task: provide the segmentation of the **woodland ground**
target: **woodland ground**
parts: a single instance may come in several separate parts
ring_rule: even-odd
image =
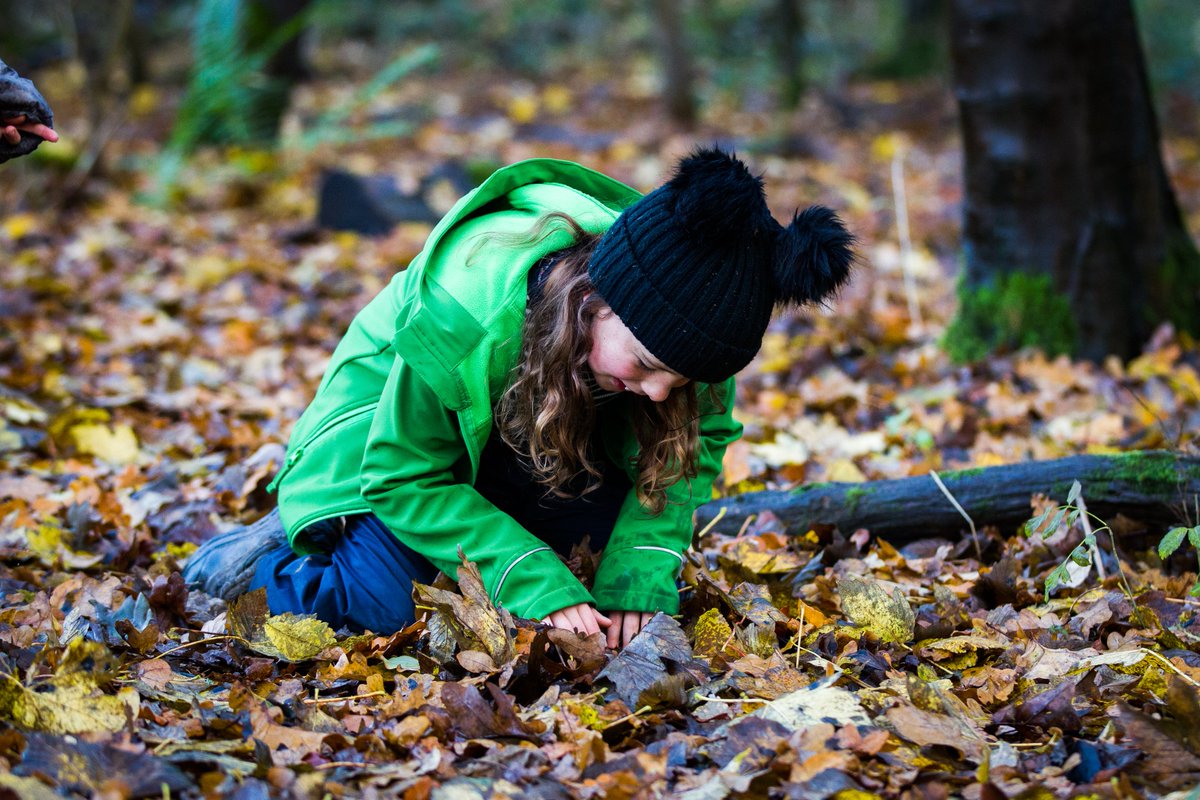
[[[44,797],[50,788],[109,797],[184,795],[634,797],[638,796],[947,797],[1193,796],[1200,779],[1200,635],[1193,552],[1164,563],[1133,520],[1116,523],[1122,545],[1046,599],[1043,581],[1085,535],[1081,524],[1044,525],[1038,536],[984,528],[982,560],[968,541],[921,541],[900,549],[856,531],[786,531],[761,518],[735,537],[706,533],[686,570],[681,614],[660,618],[621,655],[493,610],[464,569],[461,593],[432,588],[423,597],[433,617],[391,637],[337,635],[308,620],[270,618],[253,597],[231,609],[183,588],[178,567],[199,541],[265,514],[274,502],[264,489],[346,323],[418,250],[430,226],[406,223],[382,240],[318,231],[311,224],[320,167],[391,174],[410,187],[445,159],[499,163],[535,156],[570,157],[648,190],[693,142],[729,141],[763,171],[777,217],[816,201],[837,208],[860,239],[864,267],[830,308],[778,321],[739,385],[738,413],[748,433],[727,455],[723,492],[902,476],[1068,455],[1159,448],[1194,453],[1200,420],[1200,350],[1165,328],[1135,362],[1096,365],[1015,352],[963,367],[950,364],[937,343],[953,309],[962,188],[952,101],[943,90],[875,84],[852,87],[837,104],[814,97],[794,115],[748,113],[713,101],[698,132],[673,131],[645,89],[590,80],[549,85],[489,81],[490,90],[430,78],[381,98],[416,119],[410,137],[301,151],[204,153],[183,170],[164,210],[136,201],[154,182],[148,160],[169,116],[149,89],[110,148],[108,176],[81,186],[44,164],[6,164],[0,288],[0,754],[1,786],[21,797]],[[1200,148],[1184,133],[1167,135],[1168,166],[1193,231],[1200,230]],[[300,93],[297,120],[336,101],[339,90],[318,85]],[[43,209],[46,178],[77,193],[67,210]],[[904,260],[896,224],[897,198],[906,206],[913,252]],[[1032,497],[1030,516],[1066,500]],[[454,195],[434,190],[431,202],[447,208]],[[581,554],[571,565],[586,576],[592,560]]]

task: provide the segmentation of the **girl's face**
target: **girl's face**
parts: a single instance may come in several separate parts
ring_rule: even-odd
[[[588,363],[599,386],[606,391],[627,391],[646,396],[656,403],[666,400],[671,391],[688,383],[687,379],[669,369],[646,349],[616,314],[605,305],[593,320],[592,333],[593,341]]]

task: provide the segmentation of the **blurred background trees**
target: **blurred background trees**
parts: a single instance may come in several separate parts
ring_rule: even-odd
[[[944,243],[943,264],[961,266],[967,291],[1005,294],[1008,274],[1049,276],[1052,291],[1021,294],[1033,317],[1052,317],[1064,336],[1034,341],[1049,351],[1130,355],[1163,319],[1185,328],[1200,315],[1196,296],[1157,279],[1172,268],[1191,281],[1195,251],[1174,202],[1159,153],[1157,120],[1173,131],[1196,134],[1200,81],[1200,7],[1192,0],[1056,0],[1043,3],[991,0],[407,0],[48,0],[42,3],[0,0],[0,55],[20,71],[38,78],[57,111],[71,97],[84,112],[62,117],[76,147],[41,148],[35,158],[62,163],[65,197],[85,192],[89,175],[130,168],[159,174],[156,202],[171,202],[171,184],[191,154],[214,145],[244,153],[297,149],[321,154],[323,165],[340,168],[349,146],[406,136],[434,117],[457,116],[463,126],[486,126],[498,108],[522,135],[587,151],[612,147],[632,127],[646,137],[725,139],[745,151],[820,161],[830,154],[826,130],[881,138],[890,130],[957,132],[952,91],[960,102],[965,162],[963,243]],[[964,303],[954,341],[975,316],[974,349],[958,352],[962,358],[1030,343],[1025,333],[987,329],[1001,312]],[[468,74],[468,91],[452,98],[428,91],[415,101],[405,88]],[[157,151],[123,149],[106,165],[106,145],[134,129],[159,141]],[[596,97],[627,116],[583,122],[577,112]],[[1059,176],[1074,174],[1070,207]],[[904,177],[901,153],[893,164],[892,183]],[[1065,305],[1034,303],[1051,295],[1067,297]],[[1132,240],[1131,231],[1156,237],[1156,245]],[[724,123],[734,116],[755,121],[732,129]],[[480,151],[478,171],[482,171],[496,155]],[[1092,181],[1124,179],[1099,192]],[[885,170],[878,194],[890,194]],[[1023,150],[1015,161],[1006,146]]]

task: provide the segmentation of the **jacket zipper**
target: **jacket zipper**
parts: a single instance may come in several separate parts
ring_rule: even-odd
[[[378,401],[368,401],[364,404],[350,409],[341,413],[324,423],[311,434],[299,445],[288,453],[285,462],[268,487],[268,491],[274,491],[281,480],[300,459],[308,447],[331,430],[357,417],[373,411],[378,406]]]

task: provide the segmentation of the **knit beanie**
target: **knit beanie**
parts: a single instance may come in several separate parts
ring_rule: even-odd
[[[816,205],[796,214],[786,228],[773,218],[766,204],[763,182],[732,154],[710,147],[682,159],[673,178],[623,211],[597,245],[589,264],[589,275],[597,291],[643,346],[668,367],[688,379],[706,383],[720,383],[744,368],[758,351],[774,307],[823,301],[847,280],[853,260],[853,237],[831,209]]]

